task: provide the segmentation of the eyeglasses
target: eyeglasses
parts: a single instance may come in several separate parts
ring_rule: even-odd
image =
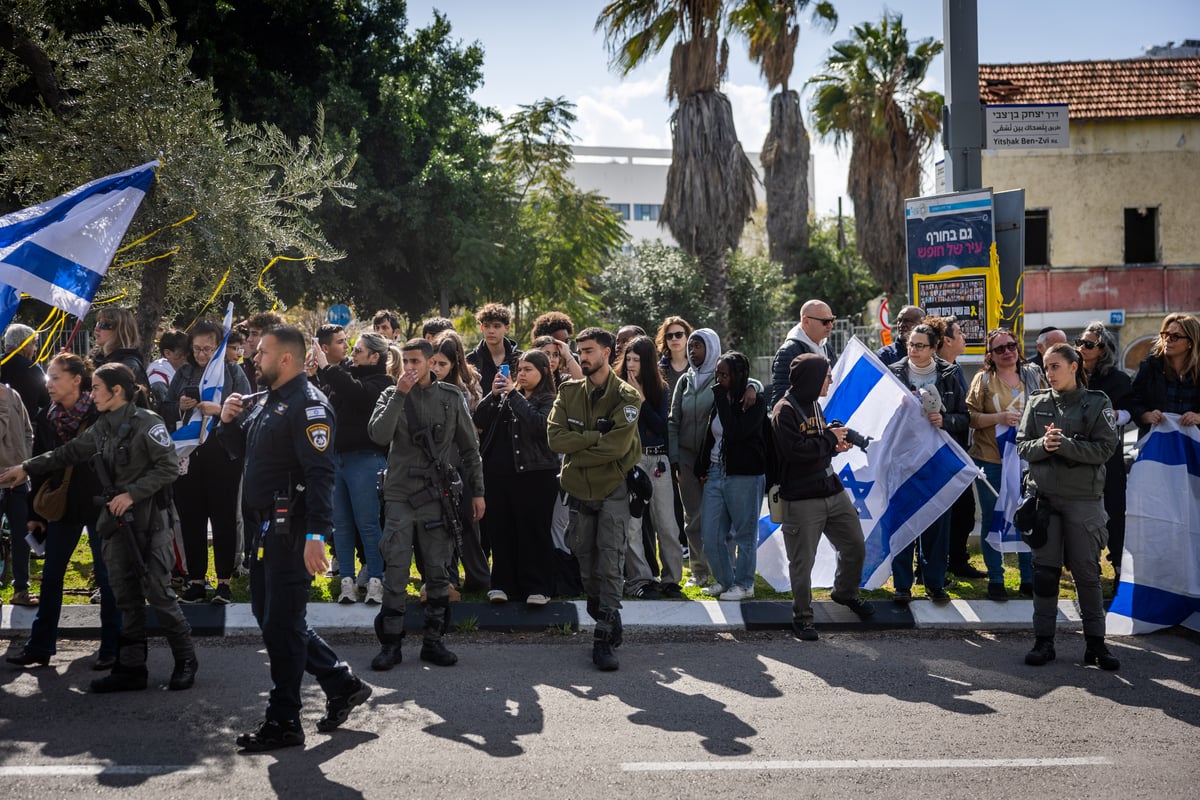
[[[836,321],[836,317],[822,318],[823,317],[808,316],[807,318],[821,323],[825,325],[832,325]]]
[[[687,335],[685,331],[676,331],[674,332],[667,332],[665,335],[665,339],[669,340],[674,339],[682,339]]]
[[[930,349],[933,345],[921,343],[915,343],[911,342],[907,344],[908,350],[917,350]]]
[[[1010,342],[1005,344],[992,347],[989,351],[990,353],[1016,352],[1018,348],[1018,344],[1015,342]]]
[[[199,354],[211,354],[215,352],[217,348],[215,347],[211,347],[193,346],[192,349],[194,353]]]
[[[112,324],[101,322],[97,322],[94,327],[95,330],[99,330],[110,331],[114,329],[114,327]]]
[[[1172,343],[1174,343],[1182,339],[1191,341],[1191,337],[1184,334],[1162,331],[1164,332],[1160,332],[1160,337],[1165,341]]]
[[[241,345],[231,345],[226,348],[232,352],[244,352],[245,348]]]
[[[1081,339],[1076,339],[1074,344],[1078,347],[1082,347],[1088,350],[1092,350],[1098,348],[1103,348],[1103,343],[1096,341],[1092,341]]]

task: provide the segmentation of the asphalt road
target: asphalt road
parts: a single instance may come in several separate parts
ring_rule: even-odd
[[[592,670],[588,637],[545,634],[452,636],[461,663],[452,669],[428,667],[415,659],[417,643],[406,650],[406,662],[387,674],[365,668],[376,648],[364,638],[337,638],[335,646],[376,688],[373,698],[333,735],[315,732],[322,699],[316,683],[306,682],[306,747],[250,756],[237,754],[231,740],[258,721],[269,683],[264,654],[256,640],[201,640],[199,684],[188,693],[163,690],[170,659],[162,642],[152,643],[151,691],[97,697],[86,693],[93,642],[66,642],[52,667],[22,671],[0,663],[0,796],[7,798],[93,797],[334,798],[367,797],[574,798],[973,797],[1194,797],[1200,772],[1200,638],[1170,633],[1114,641],[1124,667],[1114,674],[1080,666],[1083,644],[1078,634],[1059,635],[1058,660],[1040,670],[1021,663],[1031,641],[1024,635],[903,632],[896,634],[827,634],[819,643],[802,643],[780,634],[717,634],[629,639],[616,674]]]

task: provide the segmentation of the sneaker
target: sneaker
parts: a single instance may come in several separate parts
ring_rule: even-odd
[[[698,588],[703,587],[709,583],[710,579],[698,579],[694,576],[691,576],[683,585],[684,587],[691,588]]]
[[[988,599],[999,602],[1004,602],[1008,600],[1009,596],[1003,583],[997,582],[989,582],[987,589],[987,595]]]
[[[549,599],[546,595],[540,594],[532,594],[527,597],[526,602],[528,606],[544,606],[548,603]]]
[[[372,688],[367,684],[357,677],[352,677],[352,684],[347,692],[334,696],[327,697],[325,716],[317,722],[317,730],[324,732],[332,731],[345,722],[353,708],[362,704],[372,695]]]
[[[721,595],[721,599],[725,601],[740,601],[754,598],[754,588],[746,588],[735,585]]]
[[[341,589],[340,594],[337,600],[338,604],[344,604],[348,605],[357,602],[358,597],[353,578],[348,577],[341,579]]]
[[[337,577],[340,573],[340,566],[337,558],[333,557],[330,562],[330,566],[326,574],[326,577]]]
[[[369,605],[382,605],[383,593],[382,583],[379,578],[369,578],[367,588],[365,603]]]
[[[861,618],[871,617],[875,614],[875,610],[872,604],[863,600],[857,595],[849,597],[842,597],[831,594],[830,599],[839,604],[848,608]]]
[[[661,599],[661,596],[652,584],[647,583],[637,587],[629,592],[629,597],[642,600],[652,600]]]
[[[711,597],[719,596],[726,591],[725,586],[715,582],[705,587],[701,591],[701,593],[707,596],[713,596]]]
[[[101,591],[98,587],[92,591],[92,592],[89,598],[89,604],[96,605],[101,604]]]
[[[686,560],[690,557],[690,548],[685,545],[682,548],[682,552],[681,554],[683,559]]]
[[[268,720],[261,723],[255,731],[239,735],[236,739],[236,745],[246,752],[263,752],[282,748],[303,745],[305,741],[305,736],[299,721],[295,720],[284,722]]]
[[[505,591],[498,589],[493,589],[487,592],[488,601],[491,603],[498,604],[507,602],[508,598]]]
[[[792,626],[795,637],[802,641],[815,641],[819,640],[819,635],[813,623],[809,622],[798,622],[794,621]]]
[[[912,600],[911,592],[907,590],[896,590],[893,594],[893,602],[898,605],[907,606]]]
[[[226,583],[218,583],[211,601],[215,605],[228,605],[232,603],[233,599],[230,585]]]
[[[207,593],[204,584],[200,583],[189,583],[183,594],[179,599],[180,602],[190,604],[201,603],[207,601]]]

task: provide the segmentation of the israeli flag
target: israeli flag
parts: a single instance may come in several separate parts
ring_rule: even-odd
[[[159,162],[153,161],[139,167],[93,181],[53,200],[0,217],[0,283],[18,292],[23,292],[78,317],[86,316],[97,290],[132,219],[154,178]]]
[[[1200,432],[1195,425],[1181,426],[1177,414],[1164,414],[1164,421],[1156,425],[1139,444],[1141,449],[1129,475],[1127,494],[1127,525],[1120,580],[1106,617],[1106,631],[1110,634],[1140,634],[1179,624],[1200,631]]]
[[[233,311],[234,303],[229,302],[223,322],[225,334],[206,367],[200,382],[200,394],[202,402],[214,402],[221,405],[226,373],[225,353],[229,334],[232,327]],[[200,414],[197,410],[193,410],[183,425],[173,432],[172,437],[179,457],[186,456],[206,440],[212,424],[212,417]]]
[[[866,452],[856,447],[835,457],[832,463],[860,517],[867,550],[861,586],[868,589],[880,588],[891,576],[891,559],[941,516],[970,485],[980,472],[964,451],[947,433],[930,425],[914,395],[856,337],[850,340],[834,368],[831,395],[821,400],[827,421],[838,420],[872,440]],[[758,571],[778,591],[790,591],[785,554],[781,564],[782,532],[767,518],[760,520]],[[836,566],[836,554],[828,540],[822,537],[812,575],[813,586],[832,587]]]
[[[1022,539],[1020,533],[1013,525],[1013,518],[1022,496],[1022,463],[1016,448],[1017,428],[998,423],[995,429],[996,437],[1001,456],[1001,484],[996,488],[998,495],[992,518],[988,523],[986,542],[999,552],[1030,552],[1030,548]],[[981,487],[981,491],[989,491],[988,487]]]

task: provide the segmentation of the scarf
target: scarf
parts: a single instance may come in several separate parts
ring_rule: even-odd
[[[73,440],[77,435],[84,418],[95,406],[90,392],[82,392],[77,402],[68,408],[57,402],[52,403],[47,413],[48,418],[52,425],[60,441],[65,442]]]

